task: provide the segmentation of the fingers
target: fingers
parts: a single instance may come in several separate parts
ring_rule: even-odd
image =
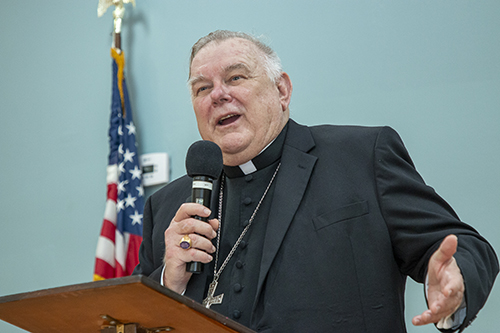
[[[416,316],[412,319],[412,323],[416,326],[426,325],[428,324],[440,322],[438,321],[448,316],[453,312],[449,311],[444,311],[441,305],[435,304],[432,305],[429,309],[425,311],[420,315]]]
[[[193,261],[209,262],[212,256],[208,256],[205,252],[212,253],[216,250],[210,241],[217,236],[216,231],[218,227],[218,221],[214,219],[210,220],[209,223],[193,218],[195,215],[207,218],[210,214],[210,210],[200,204],[189,203],[181,206],[174,217],[169,227],[165,232],[165,242],[167,250],[173,251],[168,254],[179,258],[186,262]],[[188,235],[191,240],[191,247],[187,250],[180,247],[180,241],[184,235]],[[200,251],[205,253],[199,253]]]
[[[218,227],[218,220],[216,223],[212,220],[208,223],[195,219],[194,216],[207,217],[211,214],[209,209],[201,205],[193,203],[186,203],[181,206],[174,217],[168,229],[172,228],[175,233],[182,235],[196,233],[207,237],[208,239],[212,239],[216,237],[216,231]]]
[[[219,226],[219,222],[215,219],[209,220],[208,223],[194,218],[193,216],[208,217],[211,213],[209,209],[199,204],[193,203],[186,203],[180,207],[164,234],[165,244],[165,249],[164,262],[165,266],[164,277],[164,285],[177,292],[182,292],[185,288],[191,276],[191,273],[186,272],[186,263],[193,261],[205,263],[211,262],[213,258],[210,254],[215,252],[215,248],[211,241],[217,235],[216,231]],[[182,238],[187,235],[191,240],[191,247],[188,249],[184,249],[179,246]]]
[[[215,247],[210,240],[203,236],[196,234],[187,234],[191,240],[191,246],[189,249],[185,249],[181,248],[180,243],[181,237],[177,245],[182,251],[181,256],[186,258],[195,258],[189,261],[200,261],[205,262],[206,260],[210,260],[211,256],[199,258],[202,260],[196,260],[195,256],[197,256],[197,253],[200,252],[199,250],[209,253],[215,253]]]
[[[420,315],[413,317],[412,322],[412,324],[416,326],[420,326],[428,324],[433,323],[432,318],[432,313],[430,310],[426,310]]]
[[[437,323],[441,320],[449,316],[454,313],[460,306],[462,302],[463,296],[463,292],[450,290],[451,294],[446,297],[444,297],[440,300],[435,302],[430,306],[428,310],[424,311],[421,315],[415,316],[412,320],[413,325],[418,326],[425,325],[433,323]]]
[[[453,256],[457,250],[458,240],[455,235],[449,235],[443,240],[438,249],[430,258],[428,268],[428,280],[427,297],[429,309],[412,319],[412,323],[418,326],[432,323],[436,323],[454,313],[459,307],[463,300],[465,288],[461,272]]]

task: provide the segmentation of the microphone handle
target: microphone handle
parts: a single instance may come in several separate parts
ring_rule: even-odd
[[[192,193],[191,197],[193,202],[201,204],[208,208],[210,208],[212,188],[213,182],[212,184],[213,179],[207,176],[194,176],[193,178]],[[203,270],[203,264],[200,262],[189,262],[186,266],[186,271],[195,274],[200,274]],[[194,218],[208,223],[208,217],[194,216]]]

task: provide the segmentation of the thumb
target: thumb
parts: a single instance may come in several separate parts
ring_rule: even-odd
[[[440,264],[444,263],[452,258],[452,257],[456,252],[458,243],[458,239],[456,235],[450,234],[443,240],[438,249],[433,255],[431,259],[432,260],[436,261],[436,263]]]

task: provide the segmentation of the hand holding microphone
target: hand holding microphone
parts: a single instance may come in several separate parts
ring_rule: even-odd
[[[210,254],[216,252],[211,240],[216,237],[219,223],[216,219],[209,220],[210,210],[211,184],[219,177],[222,170],[222,153],[217,145],[208,141],[197,141],[189,148],[186,158],[186,166],[188,175],[193,178],[191,203],[184,203],[177,211],[164,235],[165,243],[164,268],[163,281],[165,286],[179,293],[184,291],[192,274],[200,273],[203,267],[202,263],[208,263],[213,259]],[[185,250],[181,245],[187,245]]]
[[[208,141],[196,141],[188,150],[186,158],[186,168],[188,176],[193,177],[191,201],[202,205],[210,209],[213,181],[219,178],[222,171],[223,162],[221,149],[215,143]],[[187,264],[186,271],[197,274],[202,272],[203,267],[202,263],[193,261]],[[180,247],[190,248],[191,244],[189,237],[181,239]],[[206,222],[208,221],[208,217],[192,216],[196,219]]]

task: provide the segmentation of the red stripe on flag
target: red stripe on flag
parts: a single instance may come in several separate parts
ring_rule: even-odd
[[[116,268],[114,273],[115,275],[115,277],[122,277],[130,275],[131,274],[128,274],[124,271],[122,266],[117,262],[119,261],[115,261]]]
[[[101,232],[101,236],[103,236],[109,239],[114,243],[115,243],[115,236],[116,226],[111,222],[105,219],[104,218]]]
[[[95,263],[95,268],[94,270],[95,274],[105,279],[114,278],[115,276],[115,270],[110,264],[103,260],[98,258],[96,258]]]
[[[129,275],[132,274],[133,270],[137,265],[139,262],[138,255],[140,246],[142,241],[142,237],[137,235],[131,234],[130,233],[129,244],[127,254],[126,263],[127,271]]]
[[[114,201],[116,204],[117,200],[118,194],[117,188],[117,184],[115,183],[111,183],[107,184],[107,198]]]

